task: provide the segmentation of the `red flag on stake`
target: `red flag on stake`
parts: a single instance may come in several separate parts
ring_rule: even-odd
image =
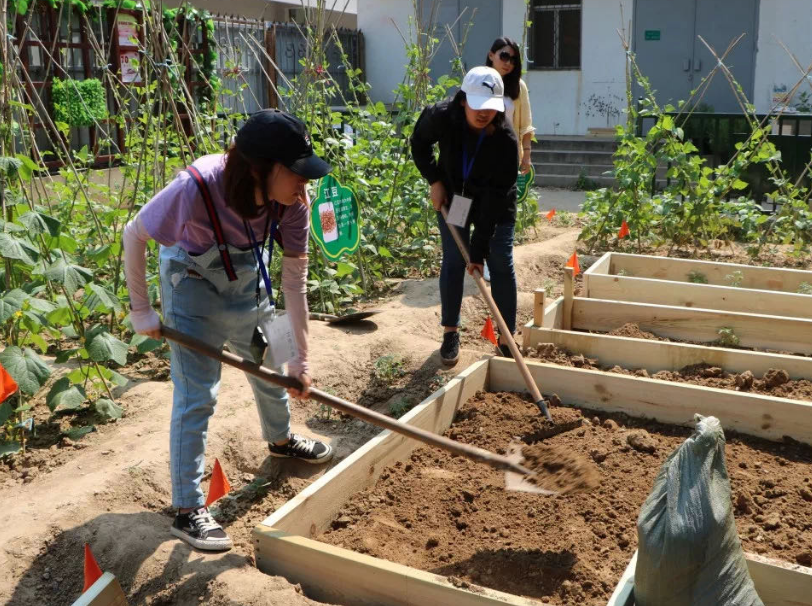
[[[622,222],[622,224],[618,233],[618,239],[622,239],[630,235],[630,232],[629,227],[625,219]]]
[[[495,347],[498,343],[495,333],[492,321],[490,317],[488,317],[484,326],[481,332],[481,336],[487,340],[491,341]]]
[[[205,505],[208,506],[227,494],[230,490],[230,484],[220,464],[218,459],[215,459],[215,463],[213,469],[210,483],[208,496]]]
[[[87,591],[102,575],[102,572],[91,551],[89,544],[85,543],[84,550],[84,584],[83,593]]]
[[[557,210],[553,209],[549,211],[545,216],[548,221],[551,222],[554,217],[556,213],[556,211]]]
[[[577,252],[574,252],[566,264],[566,267],[572,267],[574,271],[573,272],[573,277],[575,277],[581,272],[577,256]]]
[[[18,386],[15,381],[1,364],[0,367],[0,404],[10,396],[17,392]]]

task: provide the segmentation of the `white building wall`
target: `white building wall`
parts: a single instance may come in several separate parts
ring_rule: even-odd
[[[812,22],[812,2],[808,0],[761,0],[759,12],[758,47],[757,51],[753,102],[758,112],[765,113],[771,109],[773,87],[786,85],[788,93],[801,78],[802,74],[779,43],[781,40],[799,61],[805,71],[812,62],[812,33],[810,29]],[[794,100],[797,104],[799,92],[805,91],[812,94],[809,84],[805,83],[799,87]]]
[[[582,34],[582,70],[552,71],[530,70],[524,76],[529,89],[537,134],[585,134],[589,127],[607,127],[607,118],[598,115],[586,116],[590,106],[599,101],[612,104],[620,111],[625,107],[624,53],[617,32],[622,26],[620,8],[622,4],[624,17],[631,20],[632,1],[584,0]],[[393,21],[405,36],[408,32],[408,20],[412,13],[412,0],[358,0],[358,25],[365,37],[367,81],[372,85],[371,98],[375,101],[391,102],[394,97],[392,92],[403,78],[406,59],[403,41]],[[525,16],[525,0],[503,0],[503,33],[521,42]],[[613,126],[625,116],[621,113],[609,121],[608,126]]]
[[[358,26],[364,36],[366,59],[366,81],[372,85],[370,96],[373,101],[392,102],[394,98],[394,90],[403,80],[407,63],[406,50],[401,34],[409,36],[409,18],[413,16],[412,0],[357,0]]]

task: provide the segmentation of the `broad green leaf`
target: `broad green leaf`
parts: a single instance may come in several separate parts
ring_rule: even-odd
[[[95,431],[95,426],[91,425],[71,429],[63,432],[63,435],[67,436],[70,440],[76,441],[80,440],[88,434]]]
[[[72,349],[64,350],[57,353],[55,358],[55,362],[59,364],[63,364],[73,357],[81,348],[74,348]]]
[[[48,279],[59,283],[64,286],[69,295],[72,295],[80,288],[93,278],[92,272],[86,268],[68,263],[64,258],[60,258],[45,269],[44,276]]]
[[[15,441],[8,441],[6,442],[0,442],[0,458],[11,455],[15,454],[20,451],[22,447],[20,443]]]
[[[65,306],[48,313],[46,317],[49,323],[55,326],[68,326],[72,325],[72,314],[69,307]]]
[[[27,301],[31,308],[36,311],[44,314],[48,314],[56,309],[55,305],[49,301],[31,296]]]
[[[55,412],[59,410],[74,410],[80,408],[87,398],[86,394],[82,386],[74,384],[68,377],[63,377],[54,383],[46,398],[46,403],[51,411]]]
[[[25,300],[28,299],[29,295],[20,289],[14,289],[0,295],[0,324],[4,323],[13,316],[15,312],[20,311]]]
[[[145,335],[136,334],[130,342],[130,346],[136,347],[138,352],[141,354],[147,353],[159,348],[163,345],[163,342],[159,340],[153,339]]]
[[[14,157],[0,156],[0,170],[8,179],[15,179],[19,170],[22,165],[22,161]]]
[[[747,188],[748,187],[748,183],[742,180],[738,179],[736,179],[733,184],[732,187],[737,190],[743,190]]]
[[[0,363],[17,383],[24,394],[34,395],[47,380],[52,372],[42,359],[30,348],[21,349],[16,346],[10,346],[0,353]]]
[[[39,251],[26,242],[15,237],[7,233],[0,233],[0,257],[19,260],[28,265],[34,265],[39,257]]]
[[[96,401],[95,406],[96,411],[106,419],[120,419],[123,415],[123,408],[119,406],[111,400],[102,398]]]
[[[85,305],[92,311],[98,311],[107,312],[111,310],[121,311],[122,307],[118,298],[109,290],[102,286],[95,283],[88,284],[88,290],[93,291],[86,297]]]
[[[0,406],[0,426],[4,425],[9,418],[10,418],[14,411],[11,401],[11,397],[3,402]]]
[[[18,221],[26,227],[30,234],[41,234],[46,233],[53,237],[57,237],[61,228],[61,224],[58,220],[39,212],[33,211],[29,211],[19,217]]]
[[[38,334],[32,332],[27,335],[24,341],[20,343],[20,345],[35,344],[42,354],[46,353],[48,349],[48,345],[44,338]]]
[[[337,277],[341,278],[342,277],[353,273],[355,269],[353,265],[341,262],[337,263]]]
[[[127,362],[128,346],[108,332],[107,328],[103,326],[97,326],[86,333],[86,347],[91,359],[97,362],[104,362],[113,360],[123,367]]]
[[[391,258],[393,256],[387,248],[383,246],[379,246],[378,249],[378,254],[383,257]]]
[[[24,154],[16,154],[16,158],[22,163],[19,169],[18,169],[21,176],[24,180],[30,179],[33,175],[34,172],[39,170],[39,166],[28,156]],[[24,108],[29,108],[33,113],[34,109],[29,105],[24,105]]]
[[[98,264],[102,264],[110,257],[112,250],[110,244],[106,244],[101,247],[86,251],[85,254],[91,260]]]
[[[65,233],[61,233],[56,237],[43,236],[50,249],[60,249],[65,252],[73,254],[76,253],[79,248],[79,243],[71,236]]]

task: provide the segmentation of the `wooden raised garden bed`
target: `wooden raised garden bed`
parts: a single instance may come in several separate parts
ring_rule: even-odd
[[[408,458],[422,445],[386,431],[381,433],[269,517],[253,531],[257,566],[269,574],[281,575],[303,586],[308,596],[333,603],[351,605],[466,605],[506,604],[525,605],[541,603],[532,599],[458,582],[448,577],[379,559],[315,540],[331,527],[332,522],[356,493],[374,487],[385,469]],[[544,393],[556,393],[565,404],[599,411],[654,418],[663,423],[690,426],[695,412],[720,417],[725,428],[772,440],[788,436],[805,443],[812,443],[812,405],[787,399],[748,394],[530,362],[530,371]],[[474,364],[402,418],[406,422],[438,433],[450,428],[456,412],[479,392],[522,392],[526,389],[514,361],[493,357]],[[802,579],[790,587],[793,592],[801,584],[805,590],[792,596],[793,604],[812,606],[812,577],[796,572]],[[791,602],[767,602],[769,606]]]
[[[585,298],[666,305],[672,306],[812,319],[812,295],[799,292],[812,289],[812,271],[765,267],[610,252],[604,255],[583,274],[584,285],[583,294]]]

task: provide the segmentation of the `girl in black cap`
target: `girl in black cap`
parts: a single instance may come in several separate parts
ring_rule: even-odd
[[[306,295],[309,212],[305,183],[328,174],[330,166],[315,155],[303,122],[278,110],[265,110],[253,115],[239,131],[235,143],[225,154],[209,155],[196,160],[143,208],[124,231],[125,271],[130,295],[132,324],[137,333],[160,339],[160,319],[148,302],[145,274],[145,249],[150,238],[162,245],[160,255],[161,299],[165,324],[220,349],[226,344],[239,355],[260,361],[264,359],[262,326],[277,320],[268,271],[275,243],[279,243],[283,254],[281,287],[285,295],[286,312],[298,351],[288,365],[288,373],[299,378],[305,389],[289,392],[295,397],[306,397],[309,388],[307,328],[308,311]],[[230,549],[232,542],[208,511],[200,484],[204,471],[208,420],[214,411],[220,381],[221,363],[171,342],[171,375],[174,388],[170,435],[170,466],[174,506],[178,511],[170,532],[201,550]],[[258,408],[263,437],[268,443],[271,456],[300,459],[312,463],[324,463],[333,456],[328,444],[291,433],[287,391],[248,375]],[[269,352],[278,372],[282,363]]]

